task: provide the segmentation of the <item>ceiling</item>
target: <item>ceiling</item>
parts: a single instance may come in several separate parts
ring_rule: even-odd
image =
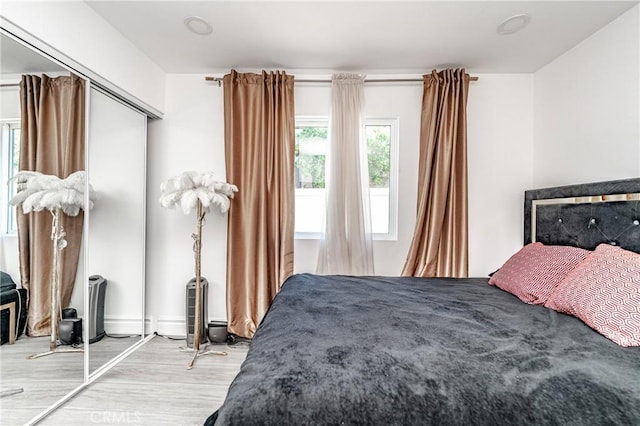
[[[0,74],[4,75],[11,74],[19,75],[31,73],[54,72],[61,72],[67,70],[37,53],[29,48],[3,34],[0,34]]]
[[[341,1],[111,1],[84,0],[100,15],[165,71],[169,73],[206,73],[229,70],[282,69],[299,72],[336,71],[358,71],[370,73],[419,73],[435,68],[462,66],[475,73],[527,73],[536,71],[635,5],[638,1]],[[524,13],[531,17],[530,25],[516,35],[497,35],[496,28],[505,18]],[[213,26],[213,34],[202,36],[189,32],[182,21],[189,16],[201,16]]]

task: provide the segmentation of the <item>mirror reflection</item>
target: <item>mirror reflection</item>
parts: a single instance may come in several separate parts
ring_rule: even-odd
[[[85,81],[3,34],[0,40],[0,95],[2,134],[2,190],[0,242],[0,268],[2,272],[2,286],[0,295],[2,340],[0,349],[2,388],[2,418],[10,424],[24,424],[84,381],[84,358],[81,334],[84,302],[84,275],[82,245],[83,212],[67,210],[61,199],[51,199],[57,194],[29,198],[17,209],[8,203],[15,195],[17,184],[4,185],[20,170],[34,170],[50,177],[66,177],[85,168]],[[27,358],[34,354],[45,355],[32,359]],[[56,228],[56,235],[52,243],[52,231]]]
[[[90,212],[87,269],[89,280],[88,300],[89,304],[90,372],[94,371],[140,339],[143,333],[145,213],[146,116],[93,87],[90,92],[89,136],[89,181],[98,193],[98,199]]]
[[[93,372],[118,356],[123,350],[140,341],[144,333],[144,303],[146,115],[103,92],[22,44],[3,34],[0,43],[1,58],[0,95],[2,134],[2,199],[0,217],[0,269],[2,273],[2,345],[0,349],[1,365],[3,421],[13,424],[24,424],[84,382],[84,350],[89,352],[89,373]],[[21,170],[38,170],[44,174],[63,178],[84,168],[98,196],[93,209],[73,217],[61,210],[55,222],[55,210],[24,214],[8,203],[16,194],[16,181],[3,185]],[[59,275],[53,274],[56,246],[60,261]],[[50,311],[58,312],[52,332]],[[29,97],[21,96],[20,83],[28,89]],[[59,276],[59,291],[53,290],[54,276]],[[83,236],[83,217],[89,223],[88,232]],[[56,244],[51,241],[52,229],[58,229]],[[52,99],[39,100],[39,97],[55,92]],[[26,237],[17,227],[30,230]],[[42,108],[48,101],[52,105],[48,110]],[[89,139],[85,145],[85,125]],[[74,113],[73,119],[66,116],[69,111]],[[88,309],[85,313],[85,291]],[[88,103],[84,91],[89,91]]]

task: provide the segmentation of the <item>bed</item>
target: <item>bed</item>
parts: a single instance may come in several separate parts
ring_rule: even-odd
[[[488,278],[453,279],[437,278],[322,276],[299,274],[287,279],[256,333],[246,359],[230,387],[224,404],[206,420],[206,425],[464,425],[533,425],[640,425],[640,347],[622,347],[586,325],[581,319],[538,305],[525,304],[517,296],[488,284]],[[640,227],[634,223],[640,218],[640,178],[529,191],[525,192],[525,243],[576,246],[593,251],[602,242],[640,252]]]

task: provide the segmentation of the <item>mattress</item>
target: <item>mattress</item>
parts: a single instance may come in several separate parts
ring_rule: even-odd
[[[246,359],[230,387],[224,404],[207,419],[206,425],[436,425],[529,425],[640,424],[640,348],[621,348],[574,318],[539,306],[526,305],[514,296],[488,284],[486,279],[440,279],[436,278],[321,276],[300,273],[287,280],[255,334]]]

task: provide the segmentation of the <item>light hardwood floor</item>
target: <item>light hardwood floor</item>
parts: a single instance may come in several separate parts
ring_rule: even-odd
[[[227,351],[227,356],[208,355],[199,357],[192,370],[187,370],[186,366],[192,355],[178,349],[185,344],[184,340],[171,340],[157,336],[141,347],[41,422],[42,425],[112,425],[116,424],[184,426],[199,425],[223,403],[229,385],[237,373],[246,356],[248,345],[240,344],[234,346],[222,345],[210,345],[209,349]],[[12,397],[5,397],[2,401],[3,405]]]
[[[84,375],[83,368],[84,353],[64,353],[47,356],[28,361],[27,356],[48,351],[49,347],[49,337],[31,337],[21,336],[13,345],[5,344],[0,347],[0,387],[3,392],[8,390],[23,389],[22,393],[1,397],[0,402],[0,425],[22,425],[51,405],[82,383]]]

